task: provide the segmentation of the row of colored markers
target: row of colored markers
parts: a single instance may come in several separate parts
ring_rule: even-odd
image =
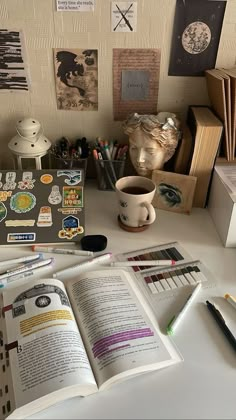
[[[4,287],[8,282],[24,278],[37,273],[39,269],[47,267],[51,268],[54,261],[53,258],[43,259],[43,253],[51,253],[68,255],[89,256],[93,257],[89,260],[81,262],[69,268],[53,274],[53,277],[58,278],[63,274],[70,275],[72,271],[76,270],[77,274],[81,269],[89,268],[92,264],[103,262],[110,259],[112,255],[111,253],[107,253],[94,257],[94,252],[83,250],[78,250],[58,248],[42,246],[38,246],[32,245],[32,251],[37,252],[36,254],[3,261],[0,262],[0,268],[9,265],[14,266],[0,273],[0,287]],[[156,265],[163,265],[164,261],[151,261],[150,263],[155,266]],[[112,262],[109,264],[115,266],[121,264],[118,262]],[[142,261],[138,263],[142,264]]]
[[[75,270],[77,274],[82,270],[89,268],[92,265],[107,261],[112,257],[112,253],[106,253],[95,257],[93,252],[84,250],[78,250],[50,247],[39,245],[40,246],[32,245],[32,251],[37,252],[36,254],[3,261],[0,262],[0,267],[3,267],[7,265],[14,266],[0,273],[0,287],[4,287],[8,282],[27,277],[37,273],[41,269],[46,267],[50,269],[54,261],[53,258],[43,259],[43,253],[49,253],[85,256],[92,256],[93,258],[79,263],[66,269],[53,274],[54,279],[65,275],[69,275]],[[162,261],[160,260],[151,260],[148,264],[153,266],[174,264],[175,262],[171,260]],[[131,263],[129,262],[110,262],[110,266],[127,266]],[[148,261],[139,261],[139,265],[143,264],[147,265]]]
[[[8,280],[16,280],[34,274],[35,270],[39,270],[45,267],[50,267],[53,262],[53,258],[43,259],[41,253],[38,254],[17,258],[13,260],[4,261],[0,262],[0,268],[6,264],[22,264],[14,268],[8,269],[0,274],[0,287],[4,287],[8,282]],[[71,267],[53,274],[53,278],[59,278],[64,275],[76,273],[82,270],[85,270],[94,264],[99,264],[111,259],[113,253],[107,253],[94,257],[89,260],[82,262]],[[198,277],[198,282],[192,293],[188,297],[185,303],[178,313],[172,317],[167,326],[166,331],[168,335],[172,335],[179,324],[201,288],[202,283],[200,282]],[[232,347],[236,352],[236,339],[226,323],[221,313],[212,303],[207,300],[206,303],[208,309]],[[111,266],[125,267],[138,265],[141,266],[156,266],[160,265],[169,266],[175,265],[176,261],[172,260],[151,260],[140,261],[130,260],[128,261],[120,261],[110,262]],[[40,247],[33,246],[31,250],[36,251],[40,248],[44,252],[66,253],[66,250],[60,252],[60,249],[56,249],[44,247]],[[236,309],[236,301],[234,297],[226,293],[225,297],[230,304]],[[82,256],[87,251],[80,251]]]
[[[117,140],[111,141],[102,140],[99,136],[96,140],[93,150],[93,155],[95,159],[106,160],[125,160],[127,155],[128,147],[128,145],[124,145],[118,144]]]

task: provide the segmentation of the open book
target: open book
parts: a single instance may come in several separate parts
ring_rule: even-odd
[[[0,402],[3,417],[14,418],[25,418],[53,404],[75,396],[86,396],[106,388],[131,376],[163,368],[179,362],[183,359],[168,337],[161,333],[153,313],[130,273],[119,269],[104,269],[81,274],[77,279],[68,281],[66,285],[57,279],[36,280],[14,287],[6,287],[0,296],[1,300],[0,338],[1,351]]]

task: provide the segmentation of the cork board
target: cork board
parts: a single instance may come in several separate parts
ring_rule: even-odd
[[[113,49],[113,108],[114,120],[122,121],[131,113],[136,112],[140,114],[156,114],[157,110],[158,93],[159,87],[160,61],[161,54],[160,49]],[[122,92],[123,92],[130,87],[133,80],[133,96],[122,96]],[[138,88],[141,93],[141,89],[146,93],[142,95],[136,93]],[[128,83],[129,86],[124,86],[124,83]],[[134,76],[136,72],[137,77]],[[134,88],[136,86],[136,91]]]

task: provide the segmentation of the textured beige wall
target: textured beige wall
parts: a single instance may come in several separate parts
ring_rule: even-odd
[[[113,121],[112,83],[112,48],[161,48],[161,58],[160,81],[157,111],[166,111],[177,112],[184,117],[189,104],[208,104],[206,85],[204,77],[178,77],[168,76],[168,67],[175,7],[175,0],[137,0],[138,6],[138,20],[136,33],[111,33],[110,10],[110,0],[96,0],[95,12],[56,12],[55,0],[0,0],[0,28],[23,30],[25,37],[28,64],[31,81],[31,91],[26,93],[8,93],[0,92],[0,133],[1,167],[11,168],[12,163],[7,144],[10,139],[15,133],[15,123],[17,119],[28,116],[38,119],[42,124],[45,135],[53,142],[63,135],[72,140],[81,136],[85,136],[93,141],[97,136],[108,138],[116,138],[120,141],[124,141],[127,137],[122,133],[121,122]],[[99,111],[65,111],[57,110],[55,94],[53,59],[52,48],[89,48],[98,49],[99,67]],[[228,0],[218,53],[216,65],[230,67],[236,65],[236,0]]]

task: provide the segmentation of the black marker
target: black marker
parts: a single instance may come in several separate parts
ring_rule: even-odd
[[[234,336],[230,330],[227,326],[223,317],[218,309],[211,303],[208,300],[206,301],[207,307],[219,326],[231,345],[236,352],[236,340]]]

